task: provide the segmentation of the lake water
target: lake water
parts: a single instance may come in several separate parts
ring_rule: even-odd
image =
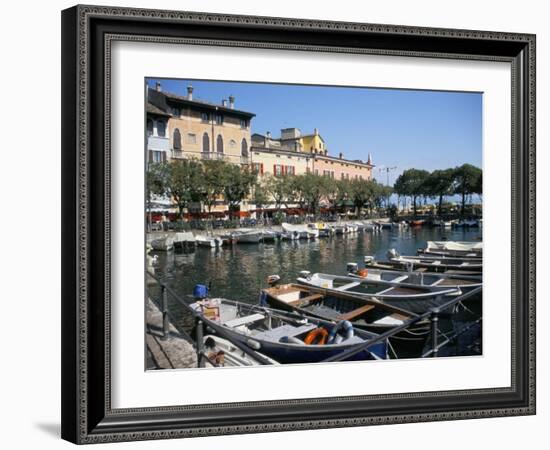
[[[267,276],[274,274],[280,275],[282,283],[294,282],[300,271],[321,272],[336,274],[346,274],[346,263],[355,261],[362,267],[364,255],[372,255],[381,260],[385,260],[387,249],[394,248],[402,254],[409,255],[415,254],[417,249],[425,246],[427,240],[451,240],[472,241],[481,239],[481,229],[448,229],[420,227],[389,230],[383,230],[377,233],[367,232],[308,241],[304,240],[292,242],[287,241],[265,244],[240,244],[220,249],[212,249],[200,247],[191,253],[159,252],[154,272],[169,286],[182,297],[192,294],[193,288],[197,283],[210,285],[211,296],[222,297],[248,303],[258,303],[260,289],[266,286]],[[175,301],[169,299],[169,306],[181,327],[189,328],[189,322]],[[455,348],[453,352],[460,354],[478,354],[477,350],[470,353],[465,344],[462,348]]]

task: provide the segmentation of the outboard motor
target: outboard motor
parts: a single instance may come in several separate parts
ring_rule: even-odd
[[[271,287],[274,287],[280,280],[281,279],[280,276],[275,274],[276,275],[272,275],[268,276],[267,280],[267,284]]]
[[[395,249],[393,248],[388,250],[387,255],[388,259],[396,258],[400,256],[399,252]]]
[[[196,284],[193,290],[193,297],[197,300],[202,300],[208,297],[208,288],[206,285],[200,284]]]
[[[356,274],[358,270],[358,264],[353,262],[348,262],[350,263],[347,263],[346,269],[348,273]]]
[[[306,270],[304,270],[299,272],[299,276],[302,278],[309,279],[311,275],[311,272]]]
[[[365,265],[368,265],[374,262],[375,260],[374,256],[373,256],[368,255],[364,256],[364,261]]]

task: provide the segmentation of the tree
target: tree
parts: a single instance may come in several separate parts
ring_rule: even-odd
[[[394,191],[400,195],[411,197],[413,202],[413,211],[414,217],[416,217],[417,211],[417,199],[425,194],[425,181],[429,175],[429,171],[416,169],[406,169],[397,179],[394,185]]]
[[[146,206],[148,213],[148,228],[150,231],[152,220],[151,216],[153,205],[153,195],[163,196],[166,195],[167,176],[166,163],[160,163],[150,162],[148,165],[146,175]]]
[[[438,216],[441,216],[443,200],[445,196],[453,194],[455,174],[454,169],[447,169],[443,170],[435,170],[429,175],[425,181],[425,192],[427,196],[438,198]]]
[[[209,215],[211,215],[211,211],[217,200],[221,197],[224,192],[225,184],[225,175],[231,165],[222,160],[206,160],[202,162],[202,171],[200,183],[199,195],[200,199],[206,207]]]
[[[355,208],[356,214],[359,218],[362,208],[368,203],[372,193],[370,185],[370,180],[355,179],[350,181],[349,182],[349,199],[352,201]]]
[[[270,199],[264,182],[257,180],[253,187],[252,202],[254,202],[256,209],[260,211],[260,215],[261,217],[264,208],[269,202]]]
[[[477,194],[481,195],[482,191],[482,173],[481,169],[470,164],[464,164],[454,170],[455,177],[454,175],[455,188],[454,193],[461,195],[461,215],[464,216],[466,199],[467,196],[473,194]]]
[[[200,163],[194,160],[178,159],[170,162],[150,163],[148,168],[147,179],[149,189],[153,194],[160,195],[166,195],[172,198],[178,209],[180,219],[183,220],[184,209],[187,208],[190,202],[199,201],[200,197],[202,174],[202,167]]]
[[[239,210],[240,204],[250,193],[252,187],[256,181],[257,174],[250,170],[248,166],[242,167],[238,165],[228,164],[223,175],[223,192],[224,198],[229,208],[230,218],[234,212]]]
[[[285,175],[281,176],[269,176],[266,178],[265,185],[266,190],[273,199],[276,207],[279,212],[283,203],[288,203],[289,196],[291,197],[293,188],[291,185],[292,182],[291,177],[292,176]]]

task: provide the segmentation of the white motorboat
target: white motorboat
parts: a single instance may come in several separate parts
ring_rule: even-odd
[[[299,239],[314,239],[319,236],[319,230],[316,228],[311,228],[304,224],[296,225],[288,223],[282,223],[282,228],[284,232],[289,233],[297,233]]]
[[[425,248],[418,250],[418,253],[429,255],[449,256],[460,257],[482,257],[483,246],[481,242],[459,241],[427,241]]]
[[[232,234],[233,238],[239,243],[248,243],[257,244],[261,241],[263,234],[262,230],[246,229],[242,229],[237,231]]]
[[[191,232],[176,232],[174,236],[174,246],[177,248],[184,248],[182,249],[194,247],[196,243],[194,234]]]
[[[153,239],[150,243],[152,250],[159,251],[168,251],[173,250],[174,246],[174,237],[169,236],[166,236],[155,239]]]
[[[220,237],[209,236],[201,235],[197,235],[196,238],[196,244],[199,246],[205,247],[216,248],[221,247],[223,243],[223,239]]]

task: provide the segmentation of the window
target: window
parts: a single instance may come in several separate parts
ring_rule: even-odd
[[[216,148],[218,153],[224,153],[224,148],[223,139],[221,135],[218,135],[216,143]]]
[[[190,133],[188,133],[187,138],[187,142],[190,144],[196,144],[196,134]]]
[[[295,167],[293,166],[286,166],[286,168],[285,172],[289,175],[295,175]]]
[[[264,163],[254,163],[253,166],[254,171],[259,174],[261,175],[264,173],[263,164]]]
[[[158,163],[164,161],[166,161],[166,153],[163,151],[157,151],[149,150],[149,162],[153,162]]]
[[[210,118],[209,115],[210,114],[206,112],[202,112],[201,115],[201,120],[204,122],[209,122]]]
[[[323,176],[327,176],[330,177],[330,171],[328,170],[323,170]]]
[[[174,150],[181,150],[182,148],[181,136],[180,132],[178,128],[177,127],[174,131],[173,136],[173,146]]]
[[[202,142],[202,151],[206,153],[210,152],[210,141],[208,133],[205,132],[203,135]]]
[[[177,117],[180,117],[181,115],[181,109],[176,107],[172,108],[172,114]]]
[[[152,119],[147,119],[147,134],[148,136],[152,136],[154,133],[154,123]]]
[[[319,175],[319,170],[317,169],[315,169],[315,175]]]
[[[249,121],[246,119],[240,119],[240,124],[241,128],[245,129],[248,128],[249,124]]]
[[[222,114],[216,114],[215,117],[215,123],[219,125],[222,125],[224,121],[224,118]]]
[[[241,156],[247,158],[248,156],[248,147],[246,139],[243,138],[241,144]]]
[[[162,121],[157,121],[157,135],[160,137],[166,137],[166,124],[165,122],[161,120]]]
[[[282,174],[282,166],[280,165],[274,165],[274,170],[273,172],[275,176],[281,176]]]

